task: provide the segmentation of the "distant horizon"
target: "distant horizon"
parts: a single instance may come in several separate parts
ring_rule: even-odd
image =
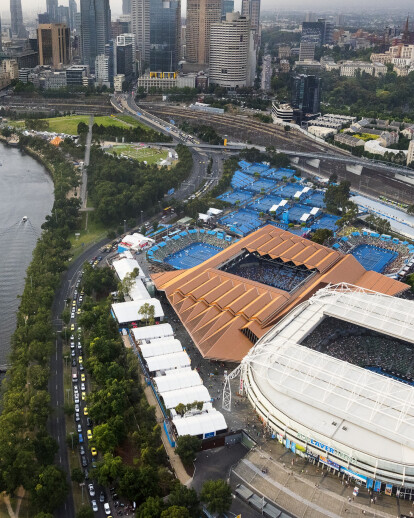
[[[360,0],[317,0],[312,3],[312,9],[309,8],[309,0],[262,0],[261,7],[262,11],[301,11],[305,12],[310,11],[318,13],[320,11],[331,12],[352,13],[356,11],[361,12],[372,12],[381,10],[389,12],[404,11],[399,13],[401,15],[414,14],[414,6],[412,0],[397,0],[391,8],[388,0],[365,0],[362,9]],[[46,12],[46,0],[22,0],[23,18],[35,17],[37,13]],[[115,18],[122,14],[122,0],[110,0],[111,9],[113,17]],[[10,19],[9,1],[6,1],[0,12],[3,21],[7,23]],[[240,10],[241,4],[241,0],[235,0],[235,10]],[[186,0],[182,0],[182,13],[185,17]],[[68,5],[68,0],[59,0],[59,5]],[[79,11],[80,0],[76,0]]]

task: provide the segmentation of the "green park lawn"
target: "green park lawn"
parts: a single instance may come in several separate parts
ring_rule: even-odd
[[[79,123],[82,122],[89,125],[89,115],[73,115],[69,116],[52,118],[45,119],[49,122],[49,131],[51,132],[64,133],[72,135],[77,135],[77,128]],[[98,116],[94,117],[94,123],[105,126],[115,126],[125,128],[130,128],[132,123],[137,126],[140,124],[131,117],[131,121],[123,119],[122,115],[118,117],[106,116]]]
[[[107,151],[109,152],[114,152],[119,155],[123,155],[141,162],[145,161],[150,164],[158,163],[161,159],[165,159],[168,155],[168,151],[161,149],[150,148],[140,147],[136,145],[115,145]]]

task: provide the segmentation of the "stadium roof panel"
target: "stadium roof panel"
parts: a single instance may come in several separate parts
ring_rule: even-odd
[[[341,285],[323,289],[305,303],[297,307],[274,327],[250,352],[243,361],[250,374],[245,379],[245,383],[254,383],[267,403],[267,408],[274,407],[292,421],[313,431],[315,438],[319,434],[341,443],[351,452],[358,444],[358,449],[374,456],[405,464],[414,464],[414,387],[303,346],[299,344],[324,317],[333,315],[338,318],[414,343],[414,302],[358,289],[353,286]]]
[[[296,305],[308,299],[319,289],[331,284],[345,282],[391,295],[395,295],[407,289],[407,285],[374,272],[367,272],[352,255],[346,255],[275,227],[271,225],[267,225],[234,243],[221,252],[195,267],[191,269],[152,275],[157,288],[165,292],[166,296],[202,354],[208,358],[240,362],[256,340],[261,337],[281,318]],[[220,270],[222,266],[246,250],[308,268],[317,272],[290,292],[273,287]]]

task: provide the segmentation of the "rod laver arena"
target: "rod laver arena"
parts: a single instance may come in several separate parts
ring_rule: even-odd
[[[288,448],[314,461],[328,465],[333,470],[350,476],[376,491],[388,485],[388,490],[399,491],[403,488],[414,488],[414,302],[378,293],[347,284],[340,284],[321,289],[315,295],[292,310],[258,341],[230,377],[240,373],[242,387],[256,411],[278,440]],[[229,404],[231,395],[224,390],[223,405]]]

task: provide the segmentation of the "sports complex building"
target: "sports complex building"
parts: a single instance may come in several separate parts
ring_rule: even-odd
[[[393,296],[398,295],[408,289],[408,285],[373,271],[368,271],[351,255],[318,244],[299,236],[270,225],[265,226],[234,243],[226,242],[227,247],[200,264],[191,268],[154,274],[152,278],[158,290],[163,292],[203,356],[210,359],[240,362],[256,342],[291,310],[308,299],[320,289],[332,284],[346,282],[366,289]]]
[[[346,284],[325,287],[295,307],[258,341],[231,376],[240,373],[242,386],[255,410],[276,439],[287,448],[315,463],[326,465],[331,471],[348,476],[371,489],[412,499],[414,492],[414,302]]]

